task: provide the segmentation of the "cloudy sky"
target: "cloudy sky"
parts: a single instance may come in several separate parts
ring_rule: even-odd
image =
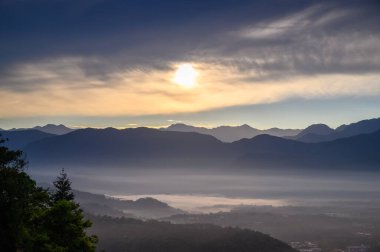
[[[207,126],[249,124],[258,128],[278,127],[299,128],[319,122],[335,127],[341,124],[380,116],[380,1],[344,1],[280,0],[276,1],[206,0],[164,0],[0,0],[0,128],[25,127],[50,123],[63,123],[69,126],[84,127],[112,127],[163,126],[176,122]]]

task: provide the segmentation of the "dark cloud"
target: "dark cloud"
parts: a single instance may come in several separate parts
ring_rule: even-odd
[[[38,0],[36,1],[11,1],[3,3],[0,9],[2,57],[10,61],[30,59],[63,55],[95,55],[115,57],[121,52],[126,52],[134,61],[141,56],[163,57],[164,59],[186,55],[191,51],[203,46],[204,42],[233,28],[237,28],[242,24],[262,18],[266,18],[258,8],[265,9],[268,14],[277,14],[295,7],[283,5],[277,12],[270,11],[271,7],[259,2],[255,4],[249,3],[251,1],[225,1],[221,0],[197,1],[166,1],[140,0],[96,1],[45,1]]]
[[[112,73],[132,69],[147,71],[151,69],[165,70],[170,68],[173,61],[188,61],[215,62],[236,68],[243,73],[256,72],[255,77],[245,77],[253,81],[287,77],[296,74],[330,74],[337,73],[352,74],[375,73],[380,71],[380,7],[377,1],[276,1],[208,0],[201,1],[179,0],[174,1],[130,0],[104,1],[76,0],[39,0],[33,1],[0,1],[0,86],[22,90],[25,84],[23,79],[18,79],[17,65],[62,58],[76,58],[91,59],[82,61],[78,65],[85,75],[105,82]],[[38,82],[44,86],[50,81],[46,80]]]
[[[237,43],[227,45],[221,55],[235,55],[235,64],[242,71],[256,70],[258,75],[251,80],[271,79],[281,76],[285,77],[290,75],[307,74],[332,74],[336,73],[351,74],[376,73],[380,71],[380,28],[379,5],[374,2],[368,1],[360,4],[356,2],[347,2],[343,7],[336,3],[324,4],[316,4],[288,15],[258,23],[241,31],[242,40]]]

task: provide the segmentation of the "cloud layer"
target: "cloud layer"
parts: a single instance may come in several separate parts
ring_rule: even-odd
[[[87,116],[106,115],[110,116],[188,113],[241,105],[274,103],[294,98],[313,99],[327,98],[332,99],[348,96],[371,97],[380,96],[380,5],[375,1],[325,1],[218,1],[214,0],[194,2],[182,1],[62,1],[1,1],[0,6],[0,55],[0,116],[5,118],[32,116]],[[195,89],[184,89],[173,84],[172,80],[176,67],[182,63],[192,63],[199,72],[198,85]]]

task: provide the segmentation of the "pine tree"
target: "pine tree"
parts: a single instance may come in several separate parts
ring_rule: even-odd
[[[62,169],[60,174],[57,178],[53,183],[56,189],[52,196],[53,201],[54,203],[59,201],[60,200],[66,200],[70,201],[74,200],[74,195],[71,190],[71,182],[67,177],[67,175],[64,169]]]
[[[45,225],[49,239],[49,242],[44,244],[46,245],[42,251],[55,251],[78,252],[94,252],[96,249],[96,244],[98,240],[96,236],[90,236],[86,234],[85,229],[91,227],[92,223],[84,218],[84,215],[78,204],[73,201],[63,199],[56,202],[49,210],[45,216]]]
[[[74,195],[71,189],[71,182],[67,176],[66,172],[62,169],[61,173],[54,182],[55,190],[51,197],[52,199],[52,203],[51,207],[47,212],[45,216],[45,229],[49,238],[49,242],[45,244],[44,251],[56,251],[79,252],[92,252],[96,250],[96,244],[98,240],[96,236],[88,236],[84,230],[91,227],[92,223],[84,218],[84,214],[79,205],[74,200]]]
[[[0,251],[14,252],[18,251],[61,252],[93,252],[96,250],[97,236],[88,236],[85,231],[92,223],[84,218],[84,214],[79,205],[74,200],[74,195],[71,190],[71,183],[63,169],[61,173],[54,184],[56,190],[54,194],[49,195],[46,190],[36,186],[36,182],[30,178],[28,174],[24,172],[24,167],[26,163],[22,157],[22,151],[13,151],[2,145],[5,141],[0,138]]]

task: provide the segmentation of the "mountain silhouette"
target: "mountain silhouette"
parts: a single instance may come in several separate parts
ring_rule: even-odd
[[[299,141],[306,142],[319,142],[330,141],[341,138],[349,137],[361,134],[373,133],[374,132],[380,130],[380,118],[375,119],[364,120],[354,123],[347,125],[342,125],[334,130],[328,127],[327,125],[319,124],[312,125],[307,128],[298,134],[299,135],[287,137],[289,139],[295,139]]]
[[[19,130],[17,131],[0,131],[0,135],[4,138],[8,139],[9,140],[5,142],[5,146],[6,146],[11,149],[20,149],[24,148],[27,144],[46,138],[50,137],[55,136],[55,135],[39,131],[40,130]]]
[[[380,131],[368,134],[363,134],[351,137],[337,139],[332,141],[316,143],[307,143],[265,135],[260,136],[247,140],[240,140],[232,144],[242,153],[246,151],[239,160],[240,165],[252,167],[315,167],[328,169],[343,168],[352,168],[359,167],[363,169],[380,169]]]
[[[221,126],[213,128],[197,127],[180,123],[176,123],[178,124],[173,124],[166,128],[161,128],[161,130],[166,131],[189,132],[195,132],[203,134],[211,135],[224,142],[231,142],[239,140],[245,138],[251,138],[258,135],[263,134],[267,134],[275,136],[291,136],[295,135],[300,132],[300,130],[294,129],[286,129],[272,128],[264,130],[260,130],[252,127],[246,124],[239,126]]]
[[[64,135],[45,138],[27,145],[25,150],[31,163],[40,164],[110,166],[135,167],[190,167],[232,167],[237,166],[257,168],[266,167],[321,167],[327,169],[361,167],[370,169],[379,168],[380,160],[380,131],[327,142],[313,143],[308,143],[267,135],[260,135],[250,139],[244,139],[230,143],[224,143],[212,136],[189,132],[162,131],[154,129],[142,128],[118,130],[111,128],[105,129],[82,129]]]
[[[363,120],[358,122],[347,125],[342,125],[336,129],[336,133],[343,137],[356,136],[354,135],[370,133],[380,130],[380,118],[376,118],[376,119]]]
[[[48,124],[44,126],[37,126],[32,128],[40,131],[52,134],[61,135],[69,133],[75,130],[70,128],[69,128],[62,124],[56,125],[52,124]]]
[[[44,126],[36,126],[32,128],[13,128],[8,131],[21,131],[32,130],[36,130],[47,133],[51,134],[60,135],[66,134],[70,132],[74,131],[74,129],[69,128],[62,124],[57,125],[53,124],[48,124]]]
[[[311,125],[306,128],[294,137],[298,138],[297,139],[308,134],[325,135],[326,135],[330,134],[334,132],[334,129],[333,129],[328,126],[324,124],[314,124],[312,125]]]
[[[226,145],[212,136],[189,132],[162,131],[148,128],[135,128],[119,130],[114,128],[100,129],[82,129],[63,135],[44,139],[30,144],[26,146],[25,150],[31,162],[43,162],[47,164],[53,162],[59,163],[82,164],[104,164],[123,165],[127,164],[150,165],[179,165],[184,164],[193,165],[201,163],[206,163],[218,159],[222,160],[229,155],[228,149]]]

